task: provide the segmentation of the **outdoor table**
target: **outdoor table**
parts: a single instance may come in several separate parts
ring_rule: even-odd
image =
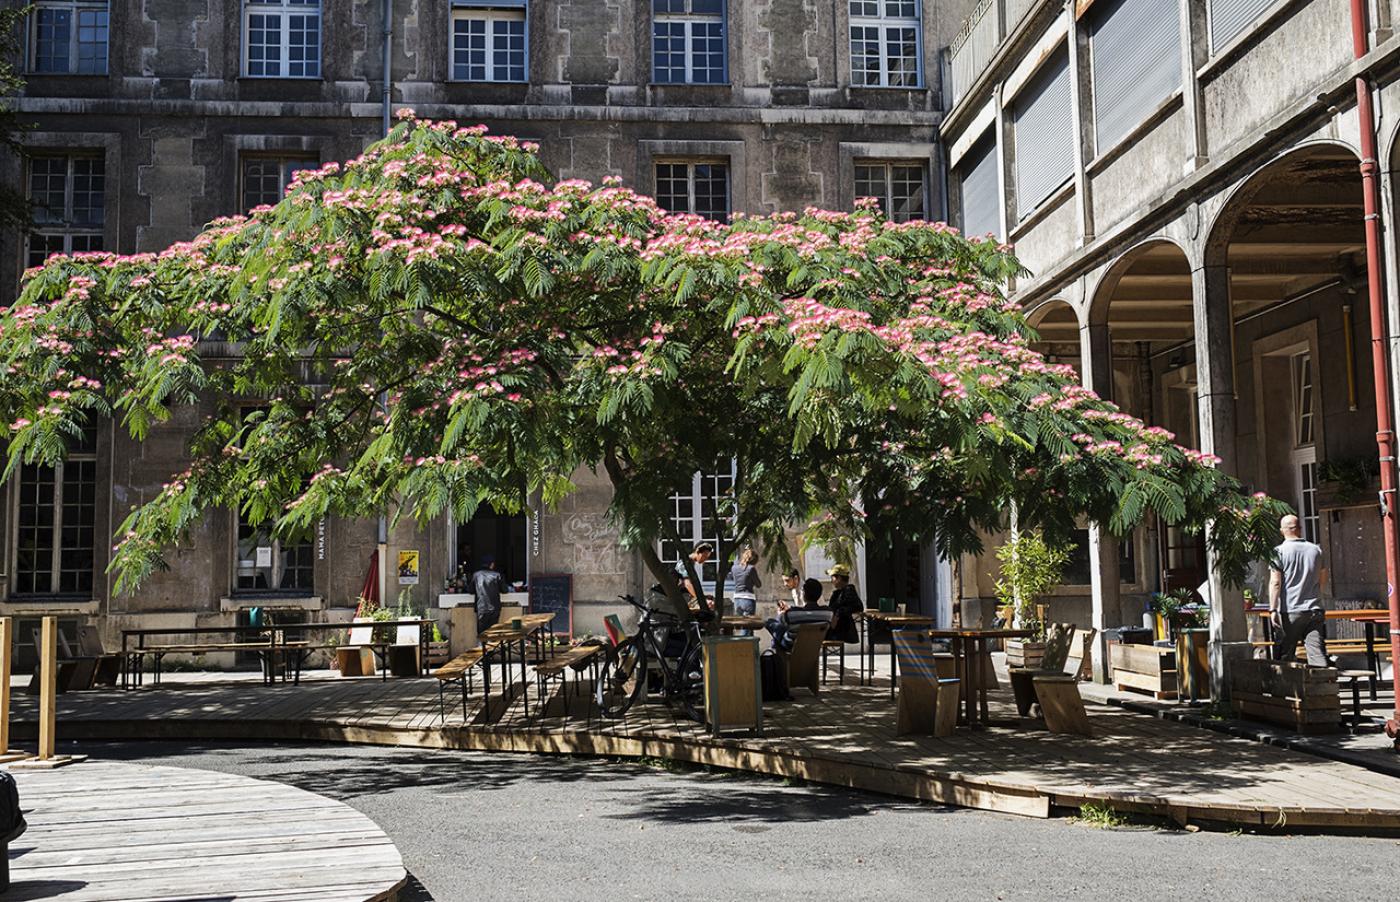
[[[869,641],[862,643],[861,658],[861,674],[865,672],[865,656],[868,651],[870,679],[873,683],[876,656],[873,630],[867,629],[867,622],[884,624],[892,630],[906,628],[931,627],[934,621],[930,615],[906,614],[867,609],[856,614],[862,624],[862,636]],[[890,646],[891,677],[890,686],[891,699],[895,698],[895,688],[897,669],[897,658],[892,640]]]
[[[963,692],[965,711],[961,721],[970,726],[986,725],[989,721],[987,698],[987,688],[983,679],[982,666],[983,655],[987,652],[989,640],[1027,638],[1034,635],[1034,631],[1026,629],[959,629],[931,629],[927,632],[932,638],[949,639],[956,665],[964,681]]]
[[[766,627],[766,622],[763,618],[745,615],[727,615],[718,623],[722,632],[732,632],[736,630],[760,630]]]
[[[1327,611],[1327,617],[1335,619],[1347,619],[1360,623],[1364,628],[1368,669],[1375,675],[1370,682],[1369,694],[1371,701],[1377,701],[1377,684],[1381,679],[1380,656],[1376,649],[1377,627],[1389,628],[1389,611],[1381,609],[1371,610]]]
[[[149,654],[154,662],[153,684],[161,683],[161,661],[166,654],[177,653],[197,654],[207,652],[230,651],[247,651],[257,654],[262,666],[264,682],[270,684],[274,682],[274,663],[277,638],[268,627],[245,626],[241,627],[193,627],[128,629],[122,630],[122,687],[126,690],[145,682],[140,668]],[[159,636],[194,637],[220,634],[233,636],[233,641],[217,642],[179,642],[153,646],[147,645],[147,638]]]
[[[480,633],[479,639],[483,647],[496,642],[504,652],[503,671],[509,685],[513,683],[510,672],[510,648],[518,642],[520,654],[521,681],[524,688],[524,705],[528,717],[528,701],[527,646],[530,639],[544,627],[553,615],[538,614],[534,615],[522,615],[519,619],[522,625],[518,629],[513,627],[510,622],[499,623]],[[484,697],[490,695],[490,670],[489,655],[483,658]]]

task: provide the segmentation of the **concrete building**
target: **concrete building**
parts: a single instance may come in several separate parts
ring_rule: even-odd
[[[1299,508],[1306,534],[1326,550],[1338,605],[1383,607],[1387,594],[1377,490],[1376,398],[1372,367],[1362,163],[1365,119],[1358,111],[1358,78],[1374,90],[1382,241],[1379,250],[1389,336],[1400,321],[1395,218],[1400,39],[1392,29],[1397,6],[1390,0],[1362,1],[1364,46],[1354,55],[1352,6],[1345,0],[1052,0],[984,0],[949,48],[951,103],[939,131],[948,150],[953,220],[978,233],[993,232],[1014,245],[1031,274],[1012,285],[1050,353],[1079,365],[1085,384],[1190,444],[1220,456],[1227,471]],[[1203,583],[1208,559],[1201,539],[1159,524],[1122,539],[1088,534],[1072,581],[1051,604],[1053,618],[1105,626],[1136,624],[1149,592]],[[1246,651],[1243,607],[1218,584],[1213,587],[1215,661]],[[991,596],[989,568],[969,560],[964,589],[970,603]]]
[[[15,286],[21,269],[59,250],[153,251],[192,236],[209,220],[278,199],[296,169],[355,155],[381,135],[387,103],[539,141],[546,164],[560,177],[596,180],[612,174],[674,209],[715,216],[852,205],[856,196],[878,196],[895,218],[948,216],[938,136],[945,90],[940,55],[971,8],[970,0],[934,4],[917,0],[389,0],[338,0],[37,0],[25,39],[27,89],[19,107],[37,126],[24,136],[32,157],[5,175],[26,183],[40,215],[34,234],[0,239],[0,284]],[[375,522],[328,520],[308,541],[283,545],[228,511],[212,512],[170,559],[172,568],[131,596],[115,596],[106,568],[110,536],[125,514],[178,470],[200,411],[184,410],[140,445],[107,424],[57,470],[27,467],[0,494],[0,613],[20,617],[20,643],[28,645],[28,619],[47,612],[101,623],[109,641],[124,627],[232,624],[254,607],[281,610],[284,618],[338,619],[350,616],[378,537]],[[417,583],[403,586],[418,606],[432,606],[453,572],[492,552],[512,582],[544,574],[569,574],[578,628],[593,631],[619,592],[640,592],[648,581],[636,556],[622,552],[606,516],[609,487],[591,473],[580,473],[579,490],[559,510],[524,519],[481,515],[470,524],[440,523],[423,532],[404,525],[388,536],[391,567],[401,549],[420,552]],[[908,596],[934,591],[933,557],[914,547],[863,572],[868,593]],[[707,474],[677,491],[676,514],[682,535],[722,539],[703,513],[729,474]],[[387,581],[391,600],[401,588],[393,571]],[[210,342],[203,354],[228,353]]]

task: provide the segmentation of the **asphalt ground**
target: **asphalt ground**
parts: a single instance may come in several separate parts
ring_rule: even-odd
[[[1103,899],[1124,902],[1163,900],[1394,900],[1400,838],[1183,831],[1142,824],[1103,828],[1082,819],[1039,820],[924,804],[852,791],[721,772],[670,769],[665,762],[640,763],[578,758],[352,746],[267,744],[83,743],[82,751],[96,756],[227,772],[284,782],[346,802],[370,816],[396,842],[412,878],[403,902],[475,900],[673,900],[844,899],[920,900]]]

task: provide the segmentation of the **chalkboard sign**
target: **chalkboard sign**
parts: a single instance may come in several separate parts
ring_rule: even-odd
[[[532,574],[529,585],[529,608],[531,613],[553,613],[552,629],[557,637],[571,637],[572,625],[572,605],[571,578],[568,574],[542,576]]]

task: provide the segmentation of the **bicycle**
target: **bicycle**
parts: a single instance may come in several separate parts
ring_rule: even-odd
[[[646,690],[653,672],[660,675],[662,696],[669,702],[679,702],[687,716],[700,723],[704,722],[704,680],[700,620],[695,618],[682,626],[679,618],[665,611],[656,611],[629,595],[618,596],[642,612],[637,633],[620,641],[607,651],[595,692],[597,704],[604,717],[620,718]],[[672,636],[684,635],[684,646],[677,655],[667,655],[667,646]]]

